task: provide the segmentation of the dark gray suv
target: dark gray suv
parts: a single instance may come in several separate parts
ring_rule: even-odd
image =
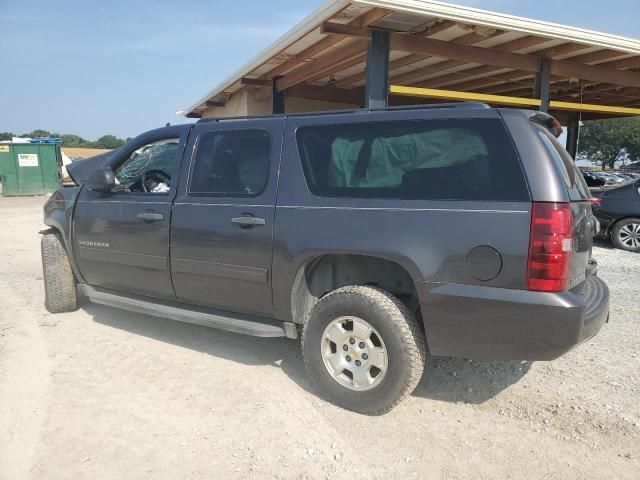
[[[590,250],[597,223],[592,215],[589,191],[578,169],[556,138],[559,125],[551,116],[537,112],[492,108],[478,104],[452,104],[427,107],[230,119],[206,119],[194,124],[167,127],[145,133],[117,151],[68,167],[77,186],[58,190],[46,204],[42,249],[47,310],[55,313],[76,309],[78,290],[92,301],[143,313],[264,337],[301,337],[304,360],[310,375],[326,398],[346,408],[370,414],[387,412],[412,391],[421,378],[428,351],[434,355],[486,359],[552,360],[593,336],[608,319],[609,297],[607,286],[598,278]]]

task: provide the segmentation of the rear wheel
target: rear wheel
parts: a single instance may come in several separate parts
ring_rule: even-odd
[[[640,252],[640,218],[627,218],[629,219],[624,219],[618,222],[614,227],[611,234],[612,241],[617,248],[633,252]]]
[[[52,313],[58,313],[72,311],[78,309],[77,302],[76,280],[70,265],[69,259],[60,234],[54,230],[50,230],[42,235],[41,242],[41,248],[45,294],[45,306],[48,311]]]
[[[377,288],[365,286],[348,286],[336,290],[323,297],[313,309],[302,333],[302,347],[305,364],[310,376],[323,395],[332,402],[344,408],[366,414],[382,414],[392,409],[414,390],[422,375],[425,361],[425,343],[424,336],[417,321],[402,302],[389,293]]]

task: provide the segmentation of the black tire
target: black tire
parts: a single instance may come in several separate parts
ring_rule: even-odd
[[[622,220],[621,220],[615,224],[611,232],[611,238],[612,242],[616,248],[632,252],[640,252],[640,239],[638,236],[635,242],[628,234],[630,230],[636,230],[637,234],[640,234],[640,218],[627,218]],[[638,245],[634,247],[633,243],[638,243]]]
[[[52,230],[43,234],[41,240],[41,249],[45,290],[45,308],[52,313],[59,313],[77,310],[78,306],[76,284],[76,280],[69,261],[68,256],[61,237],[58,232]]]
[[[425,363],[425,338],[418,322],[401,301],[386,291],[368,286],[346,286],[333,291],[324,296],[313,308],[302,332],[302,351],[306,368],[311,378],[325,397],[334,404],[353,411],[370,415],[379,415],[390,411],[414,390],[421,378]],[[321,351],[324,331],[333,320],[345,316],[351,316],[363,319],[379,333],[386,348],[388,360],[386,373],[379,383],[368,390],[362,391],[351,390],[338,382],[330,373],[324,363]]]

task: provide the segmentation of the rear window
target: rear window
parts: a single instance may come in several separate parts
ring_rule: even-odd
[[[560,172],[566,185],[570,200],[575,201],[585,200],[591,197],[589,189],[582,173],[576,165],[572,157],[552,133],[540,124],[534,123],[535,127],[539,133],[547,149],[553,158],[557,168]]]
[[[497,119],[457,119],[453,120],[429,120],[359,123],[300,127],[296,133],[298,147],[308,188],[314,195],[328,197],[414,199],[419,200],[461,200],[528,201],[529,195],[520,163],[512,143],[501,121]]]

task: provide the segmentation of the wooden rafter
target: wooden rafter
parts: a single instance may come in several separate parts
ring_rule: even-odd
[[[288,89],[286,93],[287,97],[292,97],[326,101],[345,103],[356,105],[362,105],[364,102],[364,88],[348,89],[341,89],[334,87],[323,87],[301,84]]]
[[[432,77],[417,85],[430,88],[438,88],[444,86],[449,86],[468,81],[470,77],[479,77],[485,75],[490,75],[495,73],[497,69],[495,66],[487,65],[476,67],[470,64],[469,68],[456,72],[444,72],[440,75]],[[569,51],[574,51],[585,48],[584,46],[575,44],[566,44],[569,48],[558,50],[555,46],[550,49],[541,50],[542,54],[560,55]],[[513,46],[517,47],[521,45],[520,43],[507,42],[507,43],[493,47],[493,50],[508,52],[513,52]],[[540,37],[532,37],[543,41],[538,43],[546,43],[548,39],[540,39]],[[397,83],[403,83],[402,81]]]
[[[497,51],[492,49],[466,45],[457,45],[447,42],[426,38],[421,38],[403,34],[391,33],[391,49],[414,53],[420,53],[467,61],[473,63],[480,63],[530,72],[537,72],[540,68],[540,57],[531,55],[517,54]],[[591,66],[568,60],[554,60],[551,65],[552,74],[569,78],[579,78],[602,82],[608,82],[623,85],[640,86],[640,73],[636,72],[618,70],[599,66]],[[324,23],[322,32],[368,38],[370,31],[366,28],[345,26],[340,24]]]
[[[456,22],[449,20],[445,20],[435,19],[437,20],[432,20],[415,28],[410,32],[413,34],[417,34],[425,36],[433,36],[445,31],[452,29],[458,25]]]
[[[495,30],[492,34],[485,35],[474,32],[468,33],[450,41],[460,45],[471,45],[502,34],[503,32]],[[389,63],[389,72],[393,72],[393,70],[422,61],[430,57],[430,55],[423,55],[412,53]],[[361,72],[338,81],[338,87],[345,87],[364,80],[365,72]],[[453,68],[465,63],[458,60],[446,60],[426,69],[430,68],[440,67],[437,71],[442,68]],[[398,83],[403,83],[403,79],[397,80],[393,74],[389,76]],[[402,74],[409,78],[411,75]],[[425,69],[421,69],[422,73]],[[412,71],[410,74],[415,73]]]
[[[271,85],[271,81],[267,79],[260,79],[243,77],[240,81],[241,85],[252,87],[260,87],[269,86]]]
[[[331,73],[336,69],[338,65],[348,63],[352,61],[356,58],[361,58],[366,51],[368,42],[366,39],[357,39],[352,41],[343,47],[322,56],[313,61],[306,64],[280,79],[278,83],[278,88],[283,90],[303,82],[315,76]]]
[[[496,71],[496,67],[490,66],[484,66],[459,72],[460,78],[487,74],[487,82],[480,79],[468,81],[469,85],[460,85],[466,83],[463,79],[450,80],[451,74],[446,75],[444,81],[435,81],[431,79],[424,84],[416,85],[432,88],[438,88],[446,86],[464,90],[469,89],[483,89],[487,86],[497,83],[496,76],[491,73]],[[572,57],[571,61],[581,60],[595,62],[606,58],[610,59],[624,55],[619,52],[614,56],[610,50],[601,50],[603,51],[594,52],[576,57]],[[515,71],[511,74],[505,73],[500,79],[505,81],[517,78],[532,76],[527,72]],[[494,89],[482,90],[491,93],[498,93],[511,91],[502,87],[513,87],[513,85],[505,83],[502,85],[498,85]],[[606,84],[609,89],[621,88],[619,85]],[[549,54],[549,51],[546,50],[535,54]],[[608,66],[608,63],[600,66]],[[514,88],[520,88],[516,84]]]
[[[503,34],[504,32],[493,29],[493,30],[480,33],[474,30],[450,41],[454,43],[466,45],[474,44],[493,37]],[[430,58],[430,55],[410,54],[406,56],[389,63],[389,71],[391,72],[396,69]],[[363,71],[340,80],[337,84],[340,87],[345,87],[364,80],[365,74]],[[419,30],[418,35],[429,37],[458,25],[454,22],[448,22],[445,29],[443,26],[439,29],[435,28],[430,28]],[[446,25],[443,22],[437,25]]]
[[[339,37],[331,36],[327,36],[274,68],[266,74],[261,77],[266,78],[271,78],[275,76],[280,75],[297,66],[301,63],[331,47],[341,40]],[[374,8],[349,22],[348,26],[359,27],[365,27],[383,18],[391,13],[390,9]]]

